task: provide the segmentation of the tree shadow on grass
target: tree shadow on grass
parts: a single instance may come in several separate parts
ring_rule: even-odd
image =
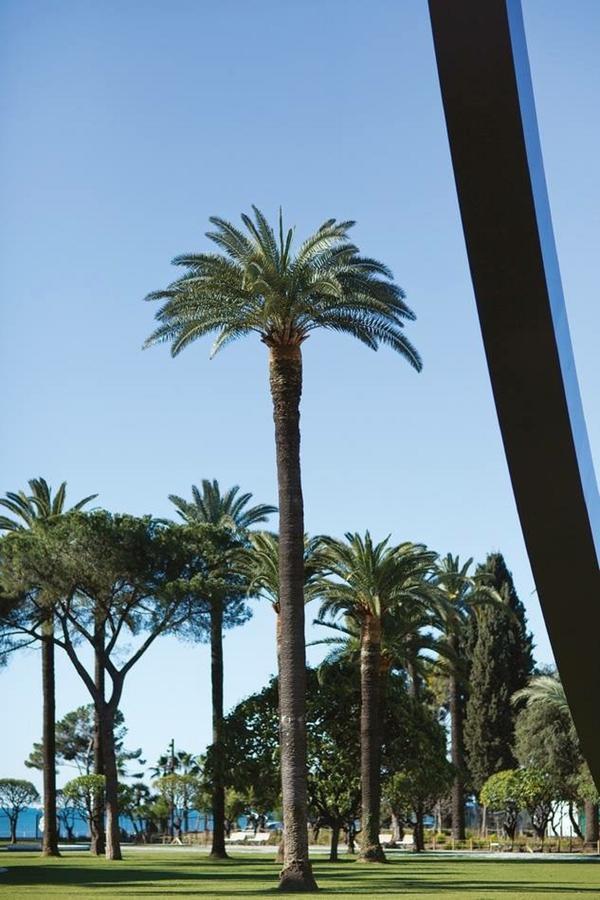
[[[277,866],[273,860],[262,858],[238,858],[224,865],[202,857],[164,860],[154,857],[113,863],[81,857],[14,866],[0,879],[0,888],[11,888],[11,896],[18,896],[19,888],[39,889],[40,897],[67,895],[86,894],[88,890],[100,898],[104,895],[121,898],[136,897],[180,897],[215,898],[268,896],[277,894]],[[429,895],[438,898],[499,895],[543,898],[552,895],[600,896],[600,871],[596,885],[579,884],[567,877],[570,865],[561,873],[565,878],[557,878],[556,868],[564,864],[537,860],[520,862],[484,860],[458,861],[410,858],[390,861],[386,866],[374,867],[346,859],[332,865],[320,859],[315,861],[316,877],[321,886],[321,895],[369,896],[373,897]],[[531,870],[550,865],[554,869],[536,880]],[[501,879],[504,866],[511,867],[506,879]],[[491,875],[494,867],[498,878]]]

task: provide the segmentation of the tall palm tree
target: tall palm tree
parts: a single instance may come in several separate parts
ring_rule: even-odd
[[[223,719],[223,632],[227,601],[219,595],[209,598],[211,660],[212,724],[213,733],[212,750],[214,765],[212,788],[212,802],[213,824],[211,857],[227,859],[225,844],[225,809]],[[264,522],[277,508],[264,504],[248,506],[252,498],[252,493],[239,494],[239,486],[234,486],[222,494],[218,482],[204,479],[200,490],[196,485],[192,485],[192,502],[175,495],[169,496],[180,516],[186,523],[204,523],[229,529],[238,537],[243,536],[250,526]]]
[[[324,541],[328,572],[334,579],[325,581],[321,587],[322,601],[319,618],[321,624],[340,615],[360,629],[361,719],[360,727],[361,747],[362,838],[361,857],[367,861],[384,862],[385,856],[379,840],[380,820],[382,658],[382,646],[386,620],[398,606],[424,601],[429,589],[425,580],[437,556],[423,545],[408,542],[391,547],[388,538],[375,545],[368,531],[364,538],[355,533],[346,533],[346,543],[330,539]]]
[[[169,342],[174,356],[196,339],[217,331],[213,352],[241,337],[255,332],[268,349],[275,432],[279,503],[281,645],[279,677],[282,731],[281,761],[284,828],[286,832],[286,857],[280,880],[281,890],[316,890],[308,856],[303,571],[304,516],[301,484],[299,410],[302,385],[302,344],[314,329],[321,328],[349,334],[375,350],[383,343],[403,355],[414,368],[421,369],[420,356],[402,332],[406,320],[414,319],[400,288],[393,283],[390,270],[378,261],[362,256],[347,235],[354,222],[329,219],[304,241],[296,253],[292,253],[293,229],[284,234],[281,212],[277,237],[263,214],[254,206],[254,220],[243,214],[244,231],[219,217],[210,218],[216,229],[207,235],[224,252],[189,254],[175,258],[174,263],[186,268],[185,274],[166,289],[149,294],[149,298],[165,301],[156,316],[160,324],[145,344]]]
[[[42,856],[59,856],[58,843],[56,793],[56,747],[55,724],[56,719],[54,620],[52,609],[47,607],[41,626],[42,633],[41,637],[43,725],[42,731],[43,763],[43,792],[44,826],[42,841]],[[66,513],[66,482],[61,483],[54,496],[46,480],[40,477],[29,480],[30,495],[23,492],[7,492],[4,498],[0,498],[0,506],[9,511],[11,516],[0,516],[0,530],[10,532],[33,528],[46,524]],[[80,510],[98,495],[94,494],[80,500],[71,510]]]
[[[464,841],[466,837],[465,826],[464,790],[466,769],[464,746],[464,693],[468,675],[465,654],[465,638],[469,619],[475,613],[478,606],[491,603],[502,603],[501,598],[495,590],[484,583],[484,575],[468,575],[473,561],[471,558],[461,564],[458,556],[447,555],[437,563],[435,580],[442,602],[438,606],[435,624],[440,631],[442,652],[438,659],[438,667],[446,679],[448,704],[451,721],[451,758],[456,774],[452,790],[452,835],[455,840]]]
[[[576,734],[572,717],[563,686],[557,674],[537,675],[530,678],[527,685],[513,694],[511,700],[516,705],[522,703],[543,705],[553,712],[558,720],[562,719],[570,722],[574,734]],[[585,831],[585,842],[596,844],[599,838],[599,804],[590,799],[584,799]]]
[[[406,680],[410,696],[416,701],[421,699],[423,685],[431,674],[432,658],[424,655],[423,650],[443,655],[445,648],[431,631],[432,621],[436,615],[440,599],[425,578],[422,587],[422,596],[417,600],[413,597],[406,597],[404,602],[391,608],[383,621],[381,640],[381,669],[382,677],[393,670],[401,672]],[[342,662],[359,663],[361,646],[361,629],[356,619],[346,617],[343,623],[318,619],[313,624],[322,625],[335,632],[334,636],[311,642],[312,645],[327,645],[332,648],[322,665],[333,667]],[[423,808],[415,808],[414,847],[416,851],[424,850]]]

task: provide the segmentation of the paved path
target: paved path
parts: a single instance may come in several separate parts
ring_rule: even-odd
[[[452,858],[514,862],[542,861],[553,862],[579,862],[600,863],[600,857],[596,854],[568,853],[543,853],[539,852],[525,853],[504,851],[482,851],[449,850],[445,851],[424,851],[420,856],[430,858]],[[209,852],[208,848],[195,845],[178,846],[157,844],[146,845],[138,844],[123,844],[122,849],[127,852],[161,852],[168,851],[180,853],[199,852]],[[231,845],[227,848],[233,853],[273,855],[278,849],[274,846],[255,846]],[[386,855],[392,858],[403,856],[411,856],[414,851],[398,848],[385,849]],[[325,845],[310,845],[310,855],[324,855],[329,853],[329,847]],[[346,855],[342,849],[340,855],[341,859]]]

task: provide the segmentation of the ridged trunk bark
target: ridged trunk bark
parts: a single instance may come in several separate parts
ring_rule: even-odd
[[[424,813],[422,804],[417,804],[415,808],[415,822],[413,838],[414,842],[414,850],[419,852],[424,850]],[[410,679],[410,695],[415,701],[419,700],[421,688],[421,682],[418,674],[416,664],[412,661],[408,661],[407,668]]]
[[[55,730],[56,714],[55,691],[55,661],[54,622],[51,613],[43,624],[43,630],[41,644],[42,670],[43,718],[43,797],[44,827],[42,839],[42,856],[59,857],[56,798],[56,739]]]
[[[360,673],[361,683],[360,744],[361,760],[361,814],[360,857],[363,861],[375,862],[386,862],[386,857],[379,841],[380,821],[381,768],[381,685],[380,681],[381,659],[381,627],[378,617],[368,614],[362,623],[361,634]]]
[[[456,776],[453,784],[451,800],[452,820],[452,836],[455,840],[464,841],[466,837],[465,826],[464,791],[464,749],[462,700],[459,682],[455,674],[451,674],[449,681],[449,705],[451,720],[451,760],[456,770]]]
[[[102,795],[95,798],[92,811],[90,852],[94,855],[104,855],[106,846],[105,835],[105,812],[104,799]],[[105,643],[105,622],[97,622],[95,626],[94,640],[95,646],[95,665],[94,680],[101,703],[105,703],[105,670],[103,658],[103,651]],[[102,731],[97,702],[94,706],[94,775],[105,775],[104,759],[102,743]]]
[[[279,670],[280,739],[283,817],[285,834],[284,866],[280,874],[279,890],[290,892],[309,892],[317,889],[309,859],[308,843],[307,788],[305,619],[304,608],[304,521],[301,483],[299,409],[302,386],[302,366],[300,346],[278,346],[270,347],[270,382],[275,430],[279,509],[279,596],[281,631]]]
[[[278,673],[280,669],[280,656],[281,634],[281,622],[279,612],[279,605],[277,604],[274,610],[276,615],[276,649],[277,669]],[[282,830],[281,838],[278,845],[276,857],[276,862],[283,864],[285,859],[285,838]],[[278,691],[278,716],[280,719],[279,695]]]
[[[115,710],[111,704],[103,703],[99,709],[100,723],[105,773],[106,817],[106,838],[105,857],[110,860],[121,860],[122,856],[120,844],[118,793],[118,775],[114,739],[114,718]]]
[[[599,827],[598,814],[599,816],[598,804],[586,800],[584,803],[585,827],[585,843],[597,843],[599,839]]]
[[[212,738],[214,761],[212,796],[213,829],[211,858],[228,859],[225,844],[225,803],[223,725],[223,682],[224,678],[223,657],[223,605],[221,599],[215,599],[212,604],[210,616],[211,638],[211,678],[212,700]]]

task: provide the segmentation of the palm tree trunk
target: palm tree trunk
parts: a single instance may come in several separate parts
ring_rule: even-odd
[[[362,800],[361,845],[360,858],[365,861],[374,862],[385,862],[386,858],[379,840],[380,820],[381,764],[381,689],[380,681],[381,655],[381,627],[377,617],[368,614],[361,628],[361,660],[360,664],[361,684],[361,715],[360,719],[361,733],[361,782]]]
[[[55,659],[54,626],[52,614],[50,613],[44,623],[41,644],[42,666],[43,720],[43,794],[44,826],[42,842],[42,856],[59,856],[58,841],[56,797],[56,740],[55,729],[56,715],[55,692]]]
[[[599,838],[599,821],[598,816],[599,812],[597,804],[587,800],[584,803],[585,827],[585,843],[597,843]]]
[[[92,837],[90,849],[91,853],[98,856],[105,854],[105,825],[104,820],[105,812],[103,795],[95,796],[92,813],[91,826]],[[105,673],[103,653],[105,641],[105,622],[97,621],[95,625],[95,684],[101,703],[105,703]],[[102,743],[102,731],[97,702],[94,706],[94,773],[98,775],[105,775],[105,770]]]
[[[114,710],[110,704],[104,703],[99,706],[100,721],[105,772],[106,816],[106,840],[105,857],[110,860],[122,860],[120,841],[118,791],[118,776],[114,740]]]
[[[274,609],[276,617],[276,649],[277,667],[278,673],[280,670],[281,636],[281,619],[279,613],[279,606],[278,603]],[[276,861],[278,863],[283,864],[285,859],[285,838],[282,830],[280,840],[277,848]],[[279,690],[278,693],[278,714],[280,718],[279,694]]]
[[[213,825],[212,846],[210,855],[212,858],[227,859],[225,844],[225,810],[223,724],[223,681],[224,677],[223,664],[223,602],[216,598],[212,603],[210,616],[211,626],[211,675],[212,697],[212,746],[214,765],[213,773],[212,800]]]
[[[299,407],[302,387],[302,364],[300,346],[274,346],[270,353],[270,386],[273,404],[279,501],[279,595],[281,626],[279,673],[280,740],[283,814],[285,834],[285,856],[279,886],[282,891],[313,891],[317,889],[310,865],[308,847],[306,714],[306,682],[304,594],[304,524],[300,461]]]
[[[452,836],[455,840],[464,841],[466,836],[465,827],[464,788],[464,753],[462,700],[458,678],[453,673],[449,679],[449,703],[451,719],[451,759],[456,771],[455,780],[452,789],[451,805],[452,811]]]
[[[424,851],[424,827],[423,823],[424,815],[422,803],[417,803],[415,807],[414,847],[415,851]],[[410,679],[410,695],[416,702],[420,699],[421,685],[415,661],[409,660],[407,664],[407,668]]]
[[[353,821],[348,824],[347,835],[347,850],[348,854],[355,854],[355,826]]]

